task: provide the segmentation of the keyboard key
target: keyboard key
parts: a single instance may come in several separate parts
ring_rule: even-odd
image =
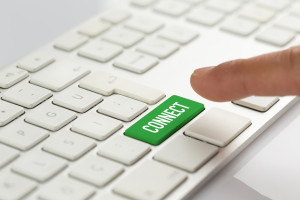
[[[59,132],[51,137],[45,142],[42,149],[48,152],[62,157],[72,161],[77,159],[92,149],[96,144],[93,140],[84,136],[74,133],[73,132],[64,130],[64,131]]]
[[[296,16],[300,17],[300,3],[298,2],[299,3],[294,6],[293,7],[291,13],[292,14]]]
[[[19,159],[14,164],[12,168],[13,171],[23,175],[31,178],[37,181],[42,182],[48,180],[55,175],[61,171],[67,166],[67,162],[62,159],[46,153],[44,152],[39,151],[37,152],[32,152],[29,154],[27,154]]]
[[[146,7],[150,5],[156,1],[157,0],[131,0],[131,4],[132,4],[136,6],[142,7]]]
[[[73,124],[71,130],[78,133],[91,137],[98,140],[104,140],[110,136],[123,127],[123,126],[122,122],[117,120],[98,113],[87,113],[87,114],[76,120]]]
[[[23,151],[28,150],[48,137],[49,135],[48,131],[29,124],[24,122],[25,121],[19,121],[19,122],[10,126],[5,127],[1,132],[0,136],[0,140],[1,142],[16,148]]]
[[[56,179],[43,187],[39,193],[39,195],[38,195],[40,199],[46,199],[65,200],[79,200],[88,199],[95,193],[94,188],[78,181],[74,180],[70,178],[61,177],[57,179]]]
[[[153,67],[159,63],[157,62],[159,62],[157,58],[149,55],[143,54],[139,52],[126,52],[115,60],[113,64],[116,68],[117,67],[131,71],[137,73],[143,73],[147,71]]]
[[[277,46],[283,46],[287,44],[292,40],[293,40],[296,34],[295,32],[289,30],[281,29],[283,28],[273,26],[265,30],[256,36],[256,40],[267,43]]]
[[[216,25],[219,22],[225,17],[225,14],[221,12],[211,9],[204,7],[200,7],[193,10],[188,14],[187,19],[189,21],[203,25],[210,26]]]
[[[108,193],[103,195],[99,198],[101,199],[108,200],[127,200],[129,199],[115,194],[113,193]]]
[[[55,48],[69,52],[72,51],[86,43],[88,40],[89,39],[85,36],[77,33],[73,33],[73,32],[62,36],[58,39],[55,41],[54,46]]]
[[[142,32],[146,34],[150,34],[156,31],[164,26],[164,24],[163,23],[159,21],[149,17],[145,17],[141,16],[142,17],[134,18],[125,23],[125,27]]]
[[[32,112],[28,114],[25,118],[25,121],[32,124],[36,125],[51,131],[56,131],[60,129],[69,123],[76,118],[76,114],[73,112],[69,110],[56,106],[52,104],[47,104],[41,106],[37,108]]]
[[[194,39],[198,36],[198,33],[185,27],[173,26],[165,29],[158,34],[158,36],[163,38],[169,40],[179,43],[183,45],[188,43]]]
[[[225,13],[230,13],[236,10],[241,6],[241,2],[234,0],[225,0],[227,1],[221,0],[209,0],[206,4],[207,7],[215,9],[221,11]]]
[[[46,53],[41,52],[37,52],[28,56],[23,59],[18,63],[18,67],[28,71],[30,72],[34,72],[38,71],[43,68],[47,66],[55,61],[55,59],[53,56]]]
[[[70,61],[64,60],[65,61],[60,61],[55,63],[48,67],[38,72],[31,77],[30,83],[49,89],[53,91],[60,91],[64,89],[80,79],[89,73],[90,71],[86,69],[81,65]]]
[[[155,154],[154,159],[176,167],[180,168],[189,172],[194,172],[198,169],[214,156],[218,152],[218,148],[212,145],[181,135],[180,135],[165,146],[157,153]]]
[[[149,161],[138,167],[137,170],[132,172],[122,180],[115,186],[114,191],[120,194],[133,199],[163,199],[173,190],[177,187],[187,178],[185,174],[178,170],[172,168],[166,165],[153,161]]]
[[[200,103],[187,99],[177,96],[173,95],[133,125],[126,130],[124,134],[128,136],[147,143],[154,145],[158,145],[160,144],[169,137],[200,113],[204,110],[204,105]]]
[[[262,6],[264,6],[268,8],[270,8],[277,11],[280,10],[281,10],[288,6],[291,2],[290,0],[257,0],[257,3]]]
[[[4,88],[5,89],[10,87],[21,81],[27,77],[29,76],[28,72],[22,69],[17,68],[13,67],[8,67],[10,68],[6,68],[0,71],[0,88]]]
[[[27,82],[23,84],[19,84],[13,87],[8,90],[2,95],[2,99],[3,99],[12,103],[22,106],[26,108],[33,108],[44,101],[52,96],[52,92],[48,90],[32,84],[31,84]]]
[[[161,59],[167,58],[169,56],[179,49],[179,45],[176,43],[162,39],[158,38],[152,38],[152,39],[145,41],[138,46],[137,49],[137,50],[150,55],[155,56]]]
[[[232,33],[237,34],[243,36],[247,36],[254,32],[256,30],[257,30],[260,24],[257,22],[250,20],[242,18],[237,17],[226,21],[226,22],[222,24],[221,29],[222,30]]]
[[[296,32],[300,33],[300,18],[292,15],[288,15],[286,16],[285,16],[281,18],[275,22],[275,25],[288,29],[289,29]]]
[[[19,151],[16,150],[5,145],[0,144],[0,169],[10,162],[15,159],[19,156]],[[0,196],[1,198],[1,194]]]
[[[123,49],[121,46],[102,41],[98,40],[100,41],[95,41],[87,45],[79,50],[78,55],[94,60],[101,62],[106,62],[110,60],[120,54],[123,50]]]
[[[251,5],[246,7],[241,11],[240,16],[262,23],[265,23],[269,21],[274,17],[276,13],[271,9],[266,8],[258,5]]]
[[[22,107],[6,102],[2,100],[0,100],[0,127],[5,125],[17,118],[24,113],[25,113],[24,109]]]
[[[94,155],[90,155],[80,160],[72,169],[71,167],[70,176],[86,182],[96,186],[98,187],[102,187],[109,183],[110,182],[115,178],[121,174],[124,170],[122,165],[101,157]]]
[[[97,104],[101,101],[102,101],[102,97],[100,95],[78,87],[72,87],[63,91],[56,96],[54,97],[53,102],[55,104],[68,109],[78,112],[82,113],[85,112]]]
[[[114,43],[122,46],[126,48],[130,47],[142,40],[144,37],[145,36],[141,33],[131,30],[123,28],[118,28],[120,29],[115,29],[108,32],[103,35],[102,39],[106,40],[106,41]]]
[[[206,0],[180,0],[188,3],[189,3],[193,5],[195,5],[205,1]]]
[[[131,165],[138,161],[140,159],[150,151],[150,146],[144,143],[132,139],[124,136],[116,136],[102,144],[99,148],[98,154],[100,155],[111,159],[122,163],[126,165]]]
[[[245,130],[251,125],[251,121],[247,118],[218,108],[212,108],[186,129],[185,134],[192,137],[202,140],[220,147],[224,147],[228,144],[241,133]],[[216,125],[217,122],[217,127]]]
[[[101,17],[102,20],[112,23],[112,24],[116,24],[121,22],[127,19],[131,16],[130,13],[124,10],[111,10],[107,12]]]
[[[182,1],[164,0],[165,1],[161,1],[154,6],[154,10],[157,12],[164,14],[166,14],[172,16],[177,17],[183,14],[189,10],[190,8],[190,4],[187,3]]]
[[[256,96],[252,96],[250,97],[249,97],[235,101],[233,101],[233,103],[249,108],[262,112],[264,112],[271,108],[273,105],[279,101],[279,98],[277,97],[268,97]]]
[[[111,26],[110,24],[102,21],[96,20],[90,20],[79,28],[78,32],[89,37],[95,37],[99,35],[109,29]]]
[[[149,104],[154,104],[161,100],[161,99],[165,97],[164,93],[160,91],[140,84],[132,81],[121,78],[105,72],[98,71],[93,73],[84,79],[80,83],[80,87],[105,95],[112,95],[113,93],[117,93]]]
[[[36,183],[33,181],[20,176],[9,172],[7,173],[1,172],[0,175],[0,199],[11,200],[17,200],[21,199],[28,194],[33,191],[36,187]]]
[[[147,110],[147,106],[145,103],[126,97],[119,95],[116,94],[108,97],[100,104],[98,109],[97,111],[106,115],[125,121],[131,121],[146,110]]]

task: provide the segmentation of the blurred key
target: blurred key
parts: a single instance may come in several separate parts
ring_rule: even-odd
[[[131,0],[131,4],[132,4],[136,6],[142,7],[146,7],[150,5],[156,1],[157,0]]]
[[[262,6],[264,6],[268,8],[270,8],[277,11],[277,10],[281,10],[288,6],[291,2],[290,0],[257,0],[257,3]]]
[[[23,108],[19,106],[12,104],[2,100],[0,100],[0,127],[5,125],[17,118],[25,112]]]
[[[221,30],[236,34],[243,36],[247,36],[254,32],[256,30],[257,30],[260,24],[257,22],[250,20],[238,17],[228,20],[221,25]]]
[[[182,1],[164,0],[162,1],[161,1],[154,6],[154,10],[157,12],[165,14],[172,16],[177,17],[183,14],[189,10],[190,6],[191,5],[187,3]]]
[[[156,31],[162,27],[163,27],[164,24],[160,21],[147,17],[140,16],[142,17],[137,17],[132,19],[125,23],[125,27],[142,32],[146,34],[150,34]]]
[[[294,31],[288,30],[278,27],[272,26],[274,27],[270,27],[257,35],[255,39],[259,41],[260,41],[271,44],[277,46],[283,46],[287,44],[292,40],[293,40],[296,35],[296,34]]]
[[[183,45],[188,43],[192,40],[196,38],[198,35],[199,34],[195,31],[185,27],[175,26],[170,26],[172,27],[168,27],[160,32],[158,35],[163,38],[169,40],[176,42]]]
[[[203,7],[198,7],[200,8],[196,8],[189,13],[187,17],[188,22],[189,21],[203,25],[212,26],[216,24],[222,20],[225,16],[225,14],[221,12],[211,9]]]
[[[279,19],[275,22],[275,25],[288,29],[294,31],[298,33],[300,33],[300,17],[298,17],[291,15],[287,15]]]
[[[10,68],[7,68],[0,70],[0,88],[4,88],[4,89],[8,88],[24,79],[29,76],[28,72],[22,69],[17,68],[13,67],[8,67]]]
[[[130,17],[130,13],[124,10],[119,10],[115,9],[117,10],[111,10],[105,13],[104,14],[101,18],[103,20],[109,22],[113,24],[116,24],[121,22],[125,20]]]
[[[240,16],[262,23],[265,23],[272,19],[275,15],[277,13],[271,9],[270,9],[257,5],[246,6],[240,13]]]
[[[54,46],[55,48],[69,52],[72,51],[81,46],[88,41],[88,38],[85,36],[77,33],[73,33],[73,32],[62,36],[59,38],[54,42]]]
[[[12,148],[2,144],[0,144],[0,169],[7,164],[18,157],[19,155],[19,151],[16,150]]]
[[[208,7],[221,11],[225,13],[230,13],[234,11],[240,7],[241,6],[241,2],[234,0],[225,0],[227,1],[221,0],[209,0],[205,5]]]
[[[110,24],[99,20],[95,20],[95,19],[87,22],[81,26],[80,27],[78,31],[80,33],[85,35],[89,37],[95,37],[99,35],[109,29],[111,26]]]
[[[53,56],[43,52],[38,52],[33,54],[32,54],[24,58],[18,63],[18,67],[28,71],[30,72],[34,72],[38,71],[43,68],[47,66],[55,61],[55,59]]]

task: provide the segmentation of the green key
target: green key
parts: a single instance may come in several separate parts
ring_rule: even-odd
[[[154,145],[159,145],[170,136],[186,124],[205,109],[203,104],[184,98],[179,96],[173,95],[133,125],[126,130],[124,134],[128,136],[147,143]]]

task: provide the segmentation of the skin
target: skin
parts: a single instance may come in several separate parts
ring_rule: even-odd
[[[245,97],[254,95],[257,96],[271,96],[300,95],[300,46],[296,46],[285,50],[262,55],[246,59],[239,59],[223,63],[217,66],[200,68],[195,70],[191,76],[190,81],[192,87],[198,94],[207,99],[218,102],[231,101],[237,100]]]

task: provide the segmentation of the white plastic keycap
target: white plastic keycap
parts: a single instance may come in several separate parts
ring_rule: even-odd
[[[21,115],[25,112],[23,108],[19,106],[12,104],[2,100],[0,100],[0,127],[5,125],[12,121]]]
[[[1,142],[23,151],[27,150],[31,148],[45,139],[49,136],[49,132],[48,131],[35,126],[29,124],[23,121],[18,121],[17,123],[4,127],[0,135],[0,142]]]
[[[82,134],[95,139],[98,140],[104,140],[113,134],[121,128],[123,127],[122,122],[118,120],[109,117],[101,114],[92,112],[93,113],[88,113],[85,115],[76,120],[72,125],[71,130],[78,133]]]
[[[218,148],[214,146],[192,138],[181,135],[172,140],[157,153],[155,154],[154,159],[190,172],[194,172],[202,166],[218,152]]]
[[[150,34],[156,31],[165,25],[160,21],[149,17],[140,16],[142,17],[134,18],[125,23],[125,27],[142,32],[146,34]]]
[[[286,15],[288,16],[285,16],[281,18],[275,22],[275,25],[288,29],[289,29],[298,33],[300,33],[300,17],[291,15]]]
[[[102,99],[101,95],[95,93],[78,87],[72,87],[63,91],[56,96],[54,97],[53,102],[55,104],[68,109],[78,112],[82,113],[85,112],[100,102]]]
[[[19,155],[19,151],[16,150],[12,148],[2,144],[0,144],[0,169],[7,164],[18,157]]]
[[[257,22],[243,18],[238,17],[231,19],[226,21],[226,22],[221,25],[221,30],[236,34],[243,36],[247,36],[254,32],[256,30],[257,30],[260,24]]]
[[[48,90],[32,84],[31,84],[27,82],[26,83],[22,83],[15,86],[6,91],[2,96],[3,99],[12,103],[22,106],[26,108],[32,108],[36,106],[52,96],[52,92]]]
[[[99,93],[105,95],[110,95],[116,93],[150,104],[154,104],[161,100],[161,99],[165,97],[164,93],[156,89],[151,88],[129,80],[121,78],[105,72],[97,71],[99,72],[94,72],[80,82],[80,87]]]
[[[17,68],[13,67],[10,67],[0,70],[0,88],[4,88],[4,89],[8,88],[24,79],[29,76],[28,72],[22,69]]]
[[[18,175],[10,172],[6,173],[1,171],[0,176],[0,199],[7,200],[17,200],[21,199],[25,196],[31,192],[36,188],[37,184],[33,181]]]
[[[99,187],[103,187],[123,172],[124,170],[122,165],[118,163],[112,161],[105,158],[94,155],[90,155],[86,157],[85,157],[81,160],[75,166],[71,168],[70,172],[70,176]]]
[[[153,161],[147,161],[140,166],[134,171],[133,171],[124,178],[114,187],[114,191],[124,196],[134,199],[152,200],[157,199],[163,199],[172,191],[182,183],[187,177],[185,173],[169,166]]]
[[[56,62],[48,67],[36,73],[31,77],[30,82],[30,83],[49,89],[53,91],[60,91],[69,86],[89,73],[90,71],[86,69],[80,64],[71,61],[65,60],[57,62]]]
[[[157,0],[131,0],[131,4],[136,5],[134,6],[146,7],[150,5],[156,1]]]
[[[147,144],[130,138],[125,136],[117,136],[109,140],[102,144],[99,148],[98,154],[102,156],[106,157],[124,164],[127,165],[131,165],[138,161],[140,159],[150,151],[150,146]]]
[[[206,4],[206,6],[223,12],[225,13],[229,13],[234,11],[240,7],[241,6],[241,2],[240,1],[232,0],[225,0],[227,1],[221,0],[209,0]]]
[[[154,6],[154,10],[160,13],[166,14],[168,15],[177,17],[183,14],[189,10],[190,6],[191,5],[187,3],[182,1],[164,0],[163,1],[159,1],[159,3],[158,3]]]
[[[240,16],[243,17],[262,23],[265,23],[272,19],[275,15],[276,13],[274,10],[270,9],[257,5],[246,6],[240,13]]]
[[[258,0],[257,3],[262,6],[264,6],[268,8],[270,8],[276,11],[281,10],[288,6],[291,2],[290,0]]]
[[[81,46],[88,41],[88,38],[85,36],[76,32],[72,32],[67,34],[66,34],[62,36],[55,41],[54,46],[55,48],[69,52],[72,51]]]
[[[217,108],[213,108],[208,111],[202,116],[185,129],[185,134],[195,138],[215,145],[220,147],[224,147],[228,144],[241,133],[251,125],[251,121],[247,118],[228,111]]]
[[[95,20],[95,19],[87,22],[81,26],[80,27],[78,31],[80,33],[85,35],[89,37],[95,37],[99,35],[109,29],[111,26],[110,24],[99,20]]]
[[[31,152],[22,157],[16,161],[13,165],[12,169],[13,171],[33,179],[40,182],[43,182],[49,179],[61,171],[67,166],[67,162],[66,161],[62,159],[47,153],[39,151],[35,152]]]
[[[35,72],[47,66],[55,61],[55,59],[53,56],[43,52],[37,52],[35,53],[30,55],[24,58],[18,63],[18,67],[28,71],[31,72]]]
[[[194,39],[198,36],[198,33],[195,31],[185,27],[177,26],[170,26],[161,31],[158,35],[163,38],[169,40],[176,42],[183,45],[186,44]]]
[[[147,109],[147,105],[144,103],[124,96],[116,94],[106,98],[103,102],[99,104],[98,112],[102,113],[109,116],[125,121],[131,121]]]
[[[256,96],[253,96],[234,101],[233,102],[233,103],[246,107],[259,111],[264,112],[271,108],[279,99],[278,97],[270,97]]]
[[[52,104],[44,104],[46,105],[42,105],[26,116],[25,119],[26,122],[36,125],[51,131],[56,131],[58,130],[69,123],[76,118],[76,114],[73,112],[69,110],[56,106]]]
[[[68,130],[64,130],[59,132],[58,132],[47,140],[43,145],[43,150],[44,150],[50,153],[60,156],[69,160],[75,160],[77,159],[92,149],[97,144],[91,139],[86,137],[72,132]]]
[[[256,36],[256,40],[271,44],[277,46],[283,46],[287,44],[292,40],[293,40],[296,35],[296,34],[294,31],[285,29],[278,27],[274,26],[267,29],[260,33]]]
[[[225,16],[225,14],[216,10],[204,7],[200,7],[193,9],[187,16],[187,20],[195,23],[208,26],[212,26],[216,24],[222,20]]]
[[[103,14],[101,18],[103,20],[109,22],[113,24],[116,24],[121,22],[129,18],[131,15],[128,11],[124,10],[114,9],[115,10],[111,10]]]

